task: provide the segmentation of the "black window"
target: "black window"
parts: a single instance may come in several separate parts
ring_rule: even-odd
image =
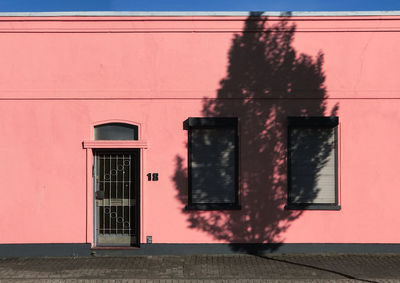
[[[238,122],[237,118],[189,118],[185,123],[185,128],[188,129],[188,177],[189,185],[187,209],[211,210],[226,209],[240,209],[238,202],[238,129],[237,131]]]
[[[337,166],[337,135],[338,117],[288,117],[288,198],[287,209],[328,209],[336,210],[341,208],[338,204]]]

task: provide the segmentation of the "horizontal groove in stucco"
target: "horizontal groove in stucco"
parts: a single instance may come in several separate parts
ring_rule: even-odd
[[[44,98],[40,97],[18,98],[9,97],[0,98],[0,101],[10,100],[21,101],[28,101],[32,100],[45,101],[81,100],[136,100],[199,100],[204,100],[204,98],[195,97],[189,98],[183,98],[165,97],[155,98],[133,97],[60,97],[56,98],[52,97],[48,97]],[[349,97],[328,97],[323,100],[400,100],[400,97],[355,97],[353,98]],[[317,99],[308,97],[299,97],[297,98],[253,98],[250,100],[255,100],[288,101],[311,100],[321,100]],[[250,99],[236,98],[207,98],[207,100],[231,100],[233,101],[244,100],[248,101]]]
[[[244,23],[250,20],[258,21],[261,17],[231,16],[227,17],[215,15],[200,16],[165,16],[148,14],[148,16],[138,16],[133,13],[129,16],[115,16],[89,16],[76,15],[72,16],[46,16],[40,13],[34,13],[30,16],[16,16],[7,16],[8,14],[0,13],[0,33],[242,33]],[[285,21],[289,24],[287,28],[283,27],[270,29],[271,32],[291,32],[291,23],[296,26],[296,32],[307,33],[342,32],[400,32],[400,12],[377,15],[359,14],[358,16],[342,14],[327,14],[323,16],[311,13],[301,17],[285,16],[266,16],[262,18],[266,20],[266,28],[270,27],[269,23],[273,26],[275,22]],[[247,29],[246,32],[262,32],[263,29]]]

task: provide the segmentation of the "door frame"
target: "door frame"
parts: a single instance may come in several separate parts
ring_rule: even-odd
[[[145,242],[144,236],[142,235],[144,222],[143,215],[144,184],[143,179],[145,168],[145,156],[148,145],[146,140],[144,140],[142,135],[139,135],[139,140],[84,140],[81,145],[86,152],[86,193],[86,204],[85,209],[86,215],[84,223],[81,223],[86,227],[84,235],[85,242],[91,244],[92,248],[96,248],[94,236],[95,237],[94,229],[95,229],[93,216],[95,212],[94,195],[93,170],[94,154],[94,150],[101,149],[121,149],[130,150],[135,149],[139,150],[140,156],[139,166],[140,168],[140,172],[139,176],[140,180],[139,192],[140,196],[140,222],[139,228],[140,234],[138,238],[139,248],[141,243]],[[121,120],[112,120],[112,121],[118,122]],[[142,124],[136,123],[137,126]]]
[[[100,149],[93,149],[93,163],[92,167],[93,173],[93,219],[93,242],[96,247],[140,247],[141,231],[141,182],[141,150],[136,148],[104,148]],[[136,159],[134,161],[135,170],[134,175],[137,176],[133,184],[136,195],[135,215],[134,219],[130,219],[132,225],[132,221],[135,221],[136,235],[136,240],[132,242],[132,236],[131,238],[130,246],[114,244],[107,245],[98,243],[98,235],[96,231],[97,227],[97,217],[96,194],[96,184],[95,180],[96,176],[96,170],[95,166],[96,154],[103,152],[106,153],[124,153],[136,155]]]
[[[94,223],[95,203],[94,186],[93,177],[94,151],[100,149],[106,149],[111,150],[116,149],[131,150],[135,149],[139,151],[140,158],[139,163],[140,170],[139,174],[140,182],[139,188],[140,200],[140,214],[139,228],[140,233],[138,236],[138,247],[140,247],[140,243],[145,242],[143,234],[142,236],[144,222],[143,219],[143,212],[144,184],[143,179],[145,167],[144,161],[145,157],[145,149],[148,148],[146,140],[121,141],[109,140],[91,140],[87,141],[83,141],[82,145],[86,152],[86,208],[85,235],[86,242],[91,244],[92,248],[96,248],[94,228],[95,229]]]
[[[86,228],[83,236],[84,236],[86,242],[91,244],[92,248],[96,248],[94,239],[95,235],[94,230],[95,229],[93,216],[95,212],[94,199],[93,167],[94,157],[94,150],[101,149],[127,149],[125,150],[134,149],[139,150],[140,155],[140,159],[139,163],[140,171],[139,177],[141,181],[139,186],[140,202],[140,216],[138,242],[139,244],[145,242],[144,235],[142,235],[144,222],[143,214],[144,184],[145,159],[146,149],[148,148],[148,144],[146,140],[146,129],[143,123],[130,120],[120,119],[111,119],[107,120],[103,120],[91,123],[88,127],[88,134],[89,140],[82,140],[82,146],[86,153],[86,199],[85,203],[86,205],[85,209],[86,215],[84,223],[80,223]],[[95,126],[109,123],[124,123],[138,126],[138,140],[94,140],[94,128]]]

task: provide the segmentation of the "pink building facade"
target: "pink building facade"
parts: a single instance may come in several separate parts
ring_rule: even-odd
[[[400,86],[397,70],[400,65],[400,12],[378,13],[296,13],[281,15],[277,13],[103,13],[3,14],[0,18],[0,107],[1,111],[0,172],[2,203],[0,209],[0,255],[19,255],[88,254],[114,248],[137,254],[170,252],[293,251],[381,251],[400,252],[399,188]]]

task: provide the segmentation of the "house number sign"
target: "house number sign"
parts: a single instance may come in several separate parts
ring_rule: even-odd
[[[148,180],[149,181],[158,181],[158,173],[149,173],[147,174]]]

